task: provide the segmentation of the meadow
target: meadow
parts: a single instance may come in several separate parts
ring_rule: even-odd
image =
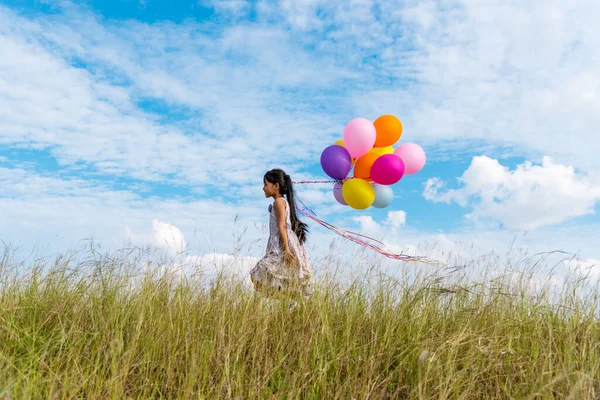
[[[267,300],[229,275],[207,282],[201,273],[184,277],[163,272],[160,268],[141,270],[129,253],[93,254],[82,258],[30,259],[16,264],[5,256],[0,267],[0,399],[139,399],[162,398],[199,399],[415,399],[598,398],[600,391],[600,334],[597,287],[589,278],[573,275],[558,286],[533,284],[524,275],[488,273],[475,280],[466,278],[465,267],[451,266],[404,278],[386,276],[371,264],[369,278],[338,284],[334,274],[322,274],[314,294],[289,312],[287,301]]]

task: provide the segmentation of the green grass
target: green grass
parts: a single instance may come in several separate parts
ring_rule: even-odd
[[[582,281],[570,281],[556,301],[545,288],[533,291],[523,280],[515,280],[508,275],[475,283],[458,278],[450,286],[436,275],[401,281],[381,277],[341,287],[330,279],[320,282],[315,295],[290,313],[285,302],[269,301],[230,279],[222,279],[211,285],[201,285],[200,277],[184,281],[167,276],[133,275],[134,269],[125,259],[96,257],[79,266],[64,258],[50,266],[36,261],[20,266],[20,273],[5,260],[0,281],[0,399],[67,399],[230,398],[249,399],[280,398],[325,399],[445,398],[468,399],[513,398],[555,398],[592,399],[600,395],[600,329],[595,291],[581,296]]]

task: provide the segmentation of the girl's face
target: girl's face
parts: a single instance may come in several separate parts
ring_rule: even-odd
[[[266,198],[273,197],[277,194],[279,193],[279,184],[274,184],[270,182],[268,182],[265,178],[264,183],[263,189]]]

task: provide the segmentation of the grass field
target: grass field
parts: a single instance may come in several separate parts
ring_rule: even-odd
[[[62,258],[50,265],[34,261],[18,266],[3,261],[0,283],[0,399],[147,399],[151,398],[324,399],[446,398],[469,399],[512,398],[552,398],[593,399],[600,395],[600,332],[597,291],[581,291],[589,282],[571,279],[555,299],[545,287],[531,289],[526,279],[514,279],[514,275],[495,276],[478,282],[455,279],[451,285],[433,275],[410,280],[377,277],[341,287],[330,278],[321,280],[315,294],[290,312],[287,302],[267,300],[233,280],[223,278],[210,285],[201,285],[198,277],[185,281],[164,275],[136,274],[131,264],[116,257],[96,257],[83,265]]]

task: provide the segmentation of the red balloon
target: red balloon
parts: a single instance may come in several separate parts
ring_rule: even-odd
[[[376,183],[383,185],[392,185],[398,182],[403,177],[405,170],[405,166],[402,159],[394,154],[385,154],[387,155],[380,156],[373,164],[370,175],[372,180]]]

